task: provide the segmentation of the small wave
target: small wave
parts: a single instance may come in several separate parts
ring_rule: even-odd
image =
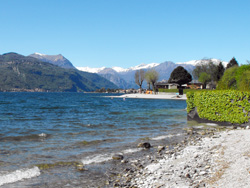
[[[47,137],[47,134],[43,133],[37,135],[40,137]]]
[[[138,152],[142,150],[141,148],[132,148],[128,149],[122,151],[123,154],[132,153]]]
[[[17,170],[13,172],[6,174],[1,174],[1,171],[0,174],[0,186],[1,186],[8,183],[12,183],[25,179],[27,179],[39,176],[40,175],[40,171],[38,167],[36,167],[29,169],[25,169]]]
[[[14,136],[4,137],[0,138],[0,141],[25,141],[29,140],[36,141],[41,141],[41,139],[47,138],[51,136],[51,135],[43,133],[39,133],[41,134],[35,134],[23,136]]]
[[[180,136],[183,134],[178,133],[180,134],[171,135],[173,134],[168,135],[164,135],[153,138],[150,139],[152,140],[162,140],[168,138],[175,137],[176,136]]]
[[[82,163],[86,165],[93,163],[101,163],[106,161],[111,160],[113,155],[111,154],[101,154],[103,155],[91,156],[87,157],[81,160]]]
[[[116,154],[115,153],[111,153],[109,154],[102,154],[94,156],[89,156],[81,160],[81,162],[85,165],[91,164],[94,163],[101,163],[107,161],[112,160],[112,156]],[[125,154],[138,152],[142,150],[141,148],[129,148],[131,149],[127,149],[120,152],[117,154],[121,154],[123,155]]]

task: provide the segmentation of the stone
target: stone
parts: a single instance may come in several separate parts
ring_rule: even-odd
[[[191,176],[188,172],[185,176],[187,178],[191,178]]]
[[[116,154],[112,156],[112,159],[115,160],[123,160],[124,157],[122,156],[124,155]]]
[[[165,149],[165,147],[163,146],[158,146],[158,151],[159,153]]]
[[[141,148],[149,149],[151,147],[150,143],[146,142],[144,143],[142,143],[138,144],[138,147],[143,147]]]
[[[84,171],[88,170],[84,168],[84,164],[80,163],[82,164],[78,164],[76,167],[78,171]]]

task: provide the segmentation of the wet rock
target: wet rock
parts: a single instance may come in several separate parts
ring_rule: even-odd
[[[112,159],[115,160],[123,160],[124,157],[122,156],[124,155],[116,154],[112,156]]]
[[[139,147],[141,147],[147,149],[151,148],[151,144],[147,142],[143,143],[139,143],[138,146]]]
[[[84,168],[84,164],[77,164],[76,168],[77,168],[78,171],[86,171],[88,169]]]

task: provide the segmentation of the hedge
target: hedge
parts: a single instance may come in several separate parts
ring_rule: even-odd
[[[213,91],[191,92],[187,92],[187,111],[188,113],[196,108],[198,114],[200,118],[220,122],[227,122],[236,123],[240,124],[249,122],[250,118],[250,92],[245,92],[233,90],[215,90]]]

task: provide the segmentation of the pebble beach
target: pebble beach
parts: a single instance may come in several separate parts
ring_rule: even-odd
[[[234,129],[233,127],[221,128],[201,130],[201,129],[188,128],[186,131],[186,137],[181,143],[177,143],[173,148],[166,146],[153,146],[156,152],[131,161],[122,160],[121,163],[126,163],[127,168],[117,174],[115,178],[107,182],[108,187],[119,187],[142,188],[190,188],[207,187],[211,188],[218,187],[222,188],[235,187],[245,188],[250,187],[250,151],[249,147],[250,141],[250,130],[242,128]]]
[[[112,187],[151,188],[193,188],[204,187],[213,188],[218,187],[223,188],[236,187],[246,188],[250,187],[250,133],[249,126],[243,127],[217,127],[206,129],[201,129],[193,127],[187,128],[184,140],[171,148],[168,146],[153,146],[157,152],[144,156],[137,160],[126,161],[125,159],[120,162],[127,163],[128,168],[125,168],[118,176],[107,183],[107,184],[112,183]],[[180,98],[173,94],[157,95],[135,94],[126,94],[118,97],[125,98],[137,98],[160,99],[169,99],[186,100],[186,95],[181,96]]]

